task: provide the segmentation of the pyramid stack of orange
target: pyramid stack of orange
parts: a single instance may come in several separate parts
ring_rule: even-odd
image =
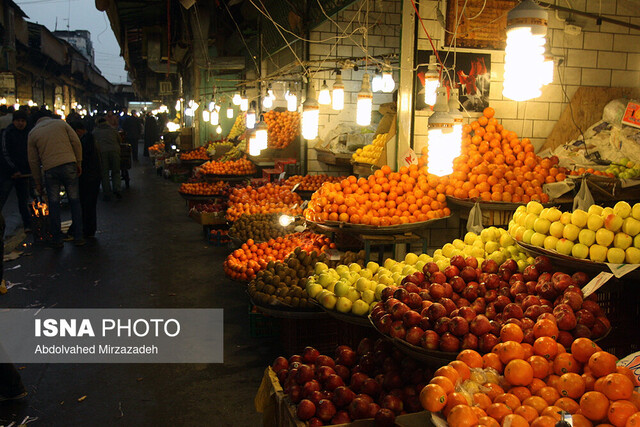
[[[285,185],[278,185],[270,183],[258,188],[250,186],[243,188],[237,188],[233,190],[229,197],[229,205],[226,215],[227,220],[234,221],[244,214],[273,213],[282,213],[297,216],[302,214],[302,209],[299,207],[302,203],[302,199],[298,194],[291,191],[292,187]]]
[[[447,207],[444,193],[445,183],[449,181],[447,177],[442,178],[426,173],[426,167],[412,165],[408,167],[401,167],[399,172],[393,172],[389,166],[384,166],[366,179],[350,176],[337,183],[326,183],[314,194],[305,212],[306,219],[316,222],[336,221],[375,226],[385,226],[421,222],[450,215],[450,211]]]
[[[528,138],[519,139],[517,134],[504,128],[494,116],[496,111],[489,106],[478,119],[463,127],[462,155],[454,160],[454,172],[450,177],[450,181],[444,190],[447,195],[463,199],[480,199],[484,201],[501,202],[526,203],[531,200],[536,200],[544,203],[549,201],[548,195],[543,192],[541,185],[565,180],[567,169],[558,167],[558,157],[542,158],[535,155],[533,146]]]
[[[438,369],[430,383],[421,391],[420,400],[425,409],[434,412],[441,411],[450,427],[470,427],[479,425],[489,427],[555,427],[562,410],[572,415],[573,427],[636,427],[640,425],[640,394],[633,389],[637,380],[629,368],[616,366],[616,356],[602,350],[589,338],[579,338],[572,343],[570,353],[551,336],[541,336],[535,341],[533,346],[515,341],[508,341],[496,345],[492,352],[482,356],[474,350],[464,350],[458,355],[456,360]]]
[[[201,172],[206,175],[210,174],[217,175],[247,175],[254,174],[257,170],[254,164],[249,160],[245,158],[242,158],[237,160],[221,162],[217,161],[209,161],[201,165],[200,168]]]

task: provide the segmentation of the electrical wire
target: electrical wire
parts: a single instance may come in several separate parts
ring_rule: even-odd
[[[480,11],[472,18],[466,18],[469,20],[474,20],[476,19],[483,13],[487,3],[487,0],[484,0],[484,1],[483,5]],[[465,3],[466,5],[466,2]]]
[[[235,25],[238,32],[250,56],[254,63],[257,72],[260,73],[260,68],[249,47],[245,39],[237,22],[233,16],[228,6],[226,1],[221,2],[223,3],[228,14]]]

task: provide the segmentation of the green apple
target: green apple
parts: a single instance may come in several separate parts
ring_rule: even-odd
[[[551,224],[549,220],[548,220],[544,218],[540,217],[535,220],[534,225],[534,229],[537,233],[546,234],[548,233]]]
[[[596,233],[596,240],[597,244],[603,246],[607,247],[608,246],[613,242],[614,238],[614,233],[611,231],[605,228],[600,228]]]
[[[501,247],[508,247],[516,244],[513,238],[507,233],[503,233],[500,237],[499,242]]]
[[[531,240],[532,236],[536,233],[533,230],[529,229],[527,229],[523,234],[522,240],[524,243],[531,244]]]
[[[415,265],[415,268],[419,271],[423,271],[423,268],[425,264],[426,266],[426,262],[422,261],[419,260]]]
[[[631,215],[634,219],[639,220],[640,220],[640,203],[636,203],[632,208]]]
[[[589,214],[600,215],[602,214],[603,208],[603,207],[594,204],[589,207],[588,212]]]
[[[536,201],[529,201],[526,208],[528,213],[535,213],[533,214],[539,215],[540,213],[543,209],[543,205],[540,203]]]
[[[609,248],[607,252],[607,261],[610,263],[616,264],[620,264],[624,263],[626,254],[624,250],[620,248],[615,247],[613,248]]]
[[[399,273],[393,273],[391,277],[392,277],[393,281],[393,283],[399,283],[405,276]]]
[[[607,247],[597,244],[593,245],[589,248],[589,258],[591,261],[598,262],[604,262],[607,258],[607,251],[608,253]]]
[[[547,236],[544,240],[543,245],[545,249],[550,250],[555,250],[558,240],[559,239],[553,236]]]
[[[409,265],[405,265],[401,272],[402,275],[405,276],[412,274],[414,271],[415,273],[415,269],[413,266]]]
[[[603,208],[601,215],[604,219],[605,218],[609,215],[614,213],[613,210],[614,209],[610,207],[607,207]]]
[[[633,237],[634,237],[640,233],[640,221],[639,221],[632,217],[628,217],[624,219],[622,227],[622,231],[627,234],[628,234]]]
[[[563,233],[563,237],[567,239],[575,242],[578,238],[580,232],[580,228],[574,224],[572,222],[571,224],[567,224],[564,228]]]
[[[371,290],[367,290],[362,293],[362,300],[368,304],[370,304],[375,301],[375,292]]]
[[[311,283],[313,284],[306,286],[306,291],[309,296],[309,297],[314,298],[323,290],[323,288],[320,284],[316,283]]]
[[[557,241],[555,249],[558,252],[565,255],[571,255],[572,250],[574,245],[574,243],[568,239],[562,238]]]
[[[628,217],[631,213],[632,209],[629,203],[625,201],[618,201],[614,206],[613,211],[614,209],[614,214],[619,216],[624,219]]]
[[[628,264],[639,264],[640,262],[640,249],[639,249],[635,247],[630,247],[626,249],[625,254],[625,262]]]
[[[387,286],[384,284],[378,284],[374,292],[375,295],[375,299],[379,301],[380,299],[381,301],[381,293]]]
[[[361,293],[356,290],[355,288],[351,288],[347,294],[346,297],[347,298],[353,302],[361,298]]]
[[[324,288],[328,288],[329,284],[336,282],[335,281],[333,277],[330,273],[325,272],[321,274],[320,274],[318,279],[318,283]]]
[[[486,253],[490,254],[498,250],[500,247],[499,243],[494,241],[490,241],[485,244],[485,249]]]
[[[314,268],[314,273],[317,275],[319,275],[324,272],[328,270],[328,265],[322,262],[317,262]]]
[[[535,246],[542,247],[543,247],[545,238],[547,237],[546,235],[539,233],[536,232],[531,238],[531,244]]]
[[[335,270],[341,278],[342,277],[348,277],[350,272],[349,267],[341,264],[336,267]]]
[[[536,220],[539,218],[536,214],[530,213],[528,213],[525,219],[525,223],[524,227],[528,229],[534,229],[534,225]]]
[[[365,301],[361,300],[358,300],[353,303],[351,310],[352,313],[359,316],[364,316],[368,314],[370,306],[368,305],[370,304]]]
[[[579,242],[588,247],[595,243],[596,237],[596,232],[593,231],[589,229],[584,229],[580,231],[578,238]]]
[[[576,209],[572,214],[571,219],[571,223],[576,226],[580,228],[584,228],[587,225],[588,215],[585,211],[580,209]]]
[[[557,238],[561,238],[563,235],[563,231],[565,227],[559,220],[551,223],[549,230],[550,235],[551,235]]]
[[[368,279],[361,277],[356,281],[355,286],[356,290],[360,292],[364,292],[366,290],[370,288],[370,282]]]
[[[614,239],[613,243],[614,247],[619,248],[623,250],[625,250],[632,245],[633,241],[632,237],[625,233],[619,232],[620,233],[616,233]]]
[[[514,245],[513,245],[506,248],[509,253],[510,257],[515,258],[517,257],[522,253],[518,247]]]
[[[498,265],[500,265],[505,262],[507,258],[505,254],[499,251],[497,251],[487,256],[487,259],[491,259],[495,261]]]
[[[341,280],[336,283],[335,284],[333,291],[337,297],[343,297],[347,295],[348,293],[352,288],[352,287],[348,282]]]
[[[451,264],[449,259],[444,259],[436,262],[441,272],[442,271]]]
[[[337,300],[336,296],[331,293],[325,293],[321,298],[320,303],[322,306],[328,310],[333,310],[336,305],[337,301]]]
[[[571,255],[574,257],[581,259],[586,259],[589,255],[589,247],[581,243],[576,243],[572,248]]]
[[[338,298],[335,308],[338,312],[345,313],[349,313],[351,310],[353,303],[351,300],[343,296]]]
[[[524,260],[518,260],[517,263],[519,272],[522,273],[527,266],[528,265],[526,261]]]
[[[481,248],[475,247],[472,246],[470,250],[469,256],[478,257],[484,257],[485,255],[485,250]]]
[[[560,220],[563,225],[566,225],[571,223],[572,214],[569,212],[563,212],[561,216]]]
[[[562,213],[558,208],[554,207],[550,208],[549,209],[546,216],[547,219],[552,222],[559,221],[562,215]]]
[[[603,227],[604,223],[604,219],[599,215],[593,214],[589,214],[589,216],[587,222],[587,226],[590,230],[595,231]]]
[[[615,214],[610,214],[606,216],[604,220],[604,224],[605,228],[614,232],[618,231],[622,226],[623,222],[623,218]]]
[[[446,243],[442,248],[442,254],[447,257],[451,258],[454,250],[457,249],[450,243]]]
[[[405,263],[411,265],[415,265],[415,264],[418,260],[418,255],[417,255],[414,253],[410,252],[406,254],[405,259]]]

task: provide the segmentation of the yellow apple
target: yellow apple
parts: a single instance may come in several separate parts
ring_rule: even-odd
[[[537,215],[541,213],[543,209],[543,205],[540,203],[536,201],[529,201],[526,208],[528,213],[533,213]]]
[[[580,230],[580,227],[577,226],[572,223],[571,224],[567,224],[564,228],[563,233],[563,237],[569,240],[574,241],[578,238]]]
[[[617,215],[624,219],[628,217],[631,213],[632,209],[628,202],[624,201],[619,201],[614,206],[613,210],[615,215]]]
[[[613,241],[614,237],[614,233],[611,231],[605,228],[600,228],[596,233],[596,241],[598,245],[605,246],[605,247],[610,245]]]
[[[523,234],[522,240],[524,243],[531,244],[531,240],[532,236],[536,233],[532,230],[528,229]]]
[[[550,225],[551,225],[550,221],[544,218],[540,217],[540,218],[536,219],[534,223],[534,229],[537,233],[546,234],[548,233]]]
[[[589,249],[589,257],[591,261],[598,262],[604,262],[607,258],[607,253],[608,251],[606,247],[601,245],[595,244],[596,245],[592,245]]]
[[[561,216],[560,220],[563,225],[566,225],[571,223],[572,214],[569,212],[563,212]]]
[[[587,226],[590,230],[595,231],[603,227],[604,223],[604,219],[600,216],[595,214],[589,214],[588,220],[587,222]]]
[[[603,210],[603,207],[594,204],[590,206],[587,212],[590,214],[601,215]]]
[[[632,217],[637,220],[640,220],[640,203],[636,203],[633,207],[631,213]]]
[[[623,222],[623,218],[615,214],[610,214],[605,217],[604,224],[605,228],[611,231],[615,232],[619,230],[622,226]]]
[[[571,223],[576,226],[580,228],[584,228],[586,226],[588,218],[588,215],[584,210],[578,209],[572,213],[571,219]]]
[[[625,262],[628,264],[639,264],[640,262],[640,249],[639,249],[635,247],[630,247],[626,249],[625,254]]]
[[[571,255],[574,244],[573,242],[567,239],[562,238],[557,241],[555,250],[560,253],[566,255]]]
[[[614,247],[619,248],[623,250],[625,250],[632,245],[633,241],[632,237],[625,233],[619,232],[620,233],[616,233],[614,239],[613,243]]]
[[[553,236],[547,236],[544,240],[543,245],[545,249],[550,250],[555,250],[558,240],[559,239]]]
[[[539,233],[536,232],[531,238],[531,244],[535,246],[542,247],[543,247],[545,238],[547,237],[546,235]]]
[[[587,247],[590,246],[595,243],[596,237],[596,233],[593,231],[589,229],[584,229],[580,231],[579,236],[579,242],[587,246]]]
[[[619,248],[609,248],[607,252],[607,259],[609,263],[617,264],[621,264],[624,263],[626,254],[624,250]]]
[[[538,218],[538,216],[536,214],[530,213],[526,215],[524,227],[528,229],[534,229],[534,226],[535,222]]]
[[[627,234],[628,234],[633,237],[634,237],[639,234],[640,234],[640,221],[639,221],[632,217],[628,217],[624,219],[622,227],[622,231]]]
[[[603,208],[601,215],[604,219],[605,218],[609,215],[614,213],[613,210],[614,209],[610,207],[607,207]]]
[[[563,235],[563,231],[565,227],[559,220],[552,222],[549,229],[549,233],[553,236],[557,238],[561,238]]]
[[[588,247],[581,243],[577,243],[572,247],[572,251],[571,252],[572,256],[581,259],[586,259],[589,255],[589,247]]]
[[[546,216],[547,219],[552,222],[559,221],[562,215],[562,213],[558,208],[552,207],[553,208],[549,208],[549,209]]]

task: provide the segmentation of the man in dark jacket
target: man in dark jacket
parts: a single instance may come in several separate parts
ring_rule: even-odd
[[[132,156],[134,161],[138,161],[138,142],[141,135],[142,125],[139,118],[137,116],[135,110],[132,110],[132,114],[123,116],[124,118],[121,125],[122,128],[125,132],[125,138],[127,143],[131,145],[132,151]]]
[[[30,195],[29,196],[30,180],[30,169],[28,159],[28,145],[27,145],[29,130],[27,127],[27,116],[24,111],[18,110],[13,115],[13,121],[7,128],[3,130],[0,138],[1,142],[1,151],[2,161],[0,167],[2,170],[0,173],[0,210],[4,206],[10,194],[12,188],[15,187],[18,200],[19,211],[22,218],[23,224],[25,231],[29,231],[31,219],[28,207]]]
[[[144,144],[143,155],[148,158],[149,156],[148,148],[153,145],[158,141],[160,136],[159,133],[158,124],[156,119],[151,113],[147,113],[147,115],[144,124]]]
[[[77,134],[81,141],[83,157],[82,160],[82,174],[79,179],[79,189],[80,201],[82,208],[82,217],[84,237],[94,238],[97,227],[96,208],[102,175],[101,173],[100,154],[93,135],[87,131],[83,123],[78,121],[69,124]],[[68,234],[73,236],[73,223],[69,230]]]

